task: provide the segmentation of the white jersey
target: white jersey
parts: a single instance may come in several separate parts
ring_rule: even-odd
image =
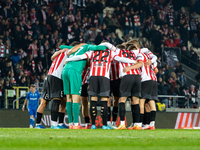
[[[153,63],[153,64],[149,66],[144,66],[144,64],[141,68],[141,82],[149,81],[150,80],[157,81],[157,78],[155,73],[155,69],[157,66],[157,62]],[[143,60],[144,63],[148,62],[148,56],[146,54],[142,53],[142,54],[144,58],[144,62]]]
[[[51,75],[57,77],[57,78],[62,79],[62,71],[64,67],[65,63],[65,61],[68,57],[67,55],[67,51],[63,53],[60,53],[53,61],[49,70],[48,75]]]
[[[156,62],[157,60],[157,56],[152,53],[151,51],[146,48],[143,48],[138,50],[140,51],[138,52],[146,54],[149,60],[150,59],[152,62],[152,64]]]
[[[140,51],[138,50],[134,50],[130,51],[125,49],[121,50],[119,50],[117,49],[118,56],[123,57],[129,58],[129,59],[137,61],[143,61],[143,59],[144,59],[142,54],[138,52]],[[136,69],[133,69],[125,73],[123,72],[123,68],[128,67],[133,65],[135,64],[130,63],[126,63],[120,62],[120,64],[119,77],[121,78],[126,75],[139,75],[141,74],[141,70],[140,68]]]

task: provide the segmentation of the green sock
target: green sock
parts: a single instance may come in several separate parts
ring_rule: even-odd
[[[78,123],[79,115],[79,103],[73,103],[73,119],[74,123]]]
[[[69,123],[72,123],[72,102],[67,102],[66,104],[66,108],[68,117]]]

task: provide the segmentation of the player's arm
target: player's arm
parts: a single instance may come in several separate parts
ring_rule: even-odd
[[[62,49],[70,49],[74,47],[75,46],[62,45],[59,47],[62,51]]]
[[[25,99],[22,109],[22,111],[24,111],[26,103],[27,103],[27,99]]]
[[[84,43],[77,45],[70,49],[67,53],[68,56],[75,52],[84,45],[87,45]]]
[[[107,49],[107,47],[102,45],[91,45],[87,48],[90,50],[96,51],[103,50]]]
[[[137,62],[134,60],[132,60],[128,58],[116,56],[115,55],[113,59],[120,62],[127,63],[131,63],[135,64]]]
[[[105,42],[100,44],[102,46],[104,46],[113,51],[116,51],[117,48],[113,45],[111,43]]]
[[[67,47],[66,49],[63,49],[56,52],[52,55],[51,59],[52,61],[61,53],[66,52],[67,49],[68,51]]]
[[[136,64],[132,66],[126,67],[123,69],[123,72],[127,72],[133,69],[137,69],[143,66],[143,61],[138,61],[138,63],[136,63]]]
[[[86,59],[90,59],[91,57],[92,51],[89,51],[81,55],[73,56],[72,58],[68,58],[65,60],[65,64],[66,63],[70,61],[76,61]]]

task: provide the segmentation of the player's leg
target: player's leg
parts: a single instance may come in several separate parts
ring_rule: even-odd
[[[91,128],[89,116],[88,100],[88,97],[85,97],[81,96],[82,108],[82,114],[84,118],[86,126],[85,125],[85,129],[87,129]]]
[[[119,110],[120,122],[120,126],[116,129],[119,129],[117,130],[126,129],[125,120],[125,112],[126,112],[125,108],[125,104],[127,97],[123,96],[125,97],[120,97],[119,102]]]
[[[43,98],[37,110],[37,113],[36,124],[35,128],[41,129],[45,129],[46,128],[41,125],[41,120],[44,110],[48,104],[50,102],[44,99]]]
[[[144,125],[144,129],[149,129],[150,119],[150,108],[149,103],[145,102],[145,106],[144,104],[145,110],[143,123]]]
[[[74,126],[73,129],[82,129],[82,128],[79,124],[78,122],[79,118],[79,105],[81,92],[82,86],[82,77],[80,73],[75,70],[71,69],[70,70],[69,78],[70,84],[70,93],[72,96],[73,106],[72,104],[73,111],[72,109],[73,115]]]
[[[112,113],[113,118],[112,121],[112,126],[115,127],[116,127],[116,123],[118,112],[118,111],[119,97],[114,96],[113,108]]]
[[[99,84],[98,78],[99,77],[91,76],[89,82],[89,93],[90,97],[89,95],[90,101],[90,114],[92,122],[92,124],[91,129],[96,129],[95,122],[97,114],[97,106],[96,108],[98,98]]]
[[[35,119],[34,118],[34,110],[30,108],[28,108],[28,110],[30,118],[29,122],[30,126],[28,127],[33,128]]]
[[[65,112],[66,108],[66,99],[64,96],[61,100],[59,111],[59,122],[58,127],[61,129],[66,129],[69,128],[64,125]]]
[[[70,84],[69,73],[69,69],[65,69],[65,67],[62,72],[63,85],[64,95],[66,95],[67,102],[66,105],[66,109],[68,117],[69,123],[69,129],[73,129],[72,113],[72,98],[70,94],[71,92]]]
[[[88,89],[87,91],[88,87],[88,84],[87,83],[83,85],[82,86],[81,96],[82,108],[82,114],[84,118],[85,122],[86,126],[85,124],[85,129],[90,129],[91,128],[89,115],[88,100]]]
[[[109,129],[107,127],[108,113],[108,106],[107,105],[108,101],[108,97],[106,97],[102,96],[101,99],[101,116],[103,121],[103,125],[102,129]]]
[[[111,95],[108,99],[107,104],[108,110],[108,114],[107,125],[111,125]]]
[[[69,129],[73,129],[73,125],[72,112],[72,96],[69,94],[67,94],[66,97],[67,100],[66,107],[68,117],[69,125]]]
[[[141,79],[140,75],[132,75],[131,78],[132,81],[133,79],[134,85],[132,86],[131,93],[131,97],[132,95],[131,100],[132,110],[134,125],[134,129],[138,130],[139,129],[143,129],[142,126],[142,124],[138,122],[141,120],[139,120],[140,118],[140,109],[139,102],[141,95]]]
[[[72,95],[73,106],[72,104],[73,112],[72,110],[73,114],[73,119],[74,125],[73,129],[82,129],[82,128],[79,124],[79,111],[80,113],[79,109],[80,95]]]
[[[44,80],[43,85],[42,94],[43,92],[42,99],[42,100],[37,110],[37,115],[36,124],[35,128],[40,129],[44,129],[46,128],[41,125],[41,120],[44,110],[48,104],[49,102],[49,90],[50,86],[48,84],[47,78],[50,78],[47,76],[48,77]]]
[[[58,129],[57,126],[58,125],[57,122],[59,114],[59,108],[61,101],[61,99],[59,98],[54,98],[52,99],[53,103],[52,101],[51,114],[51,128],[54,129]]]
[[[91,129],[96,129],[95,122],[97,114],[97,106],[96,108],[98,97],[96,96],[90,96],[91,101],[90,104],[90,112],[92,123]]]
[[[132,111],[133,115],[133,121],[134,125],[133,129],[142,129],[142,123],[140,123],[140,110],[139,101],[139,97],[132,96],[134,97],[131,98],[132,102],[131,100],[131,104],[133,107],[133,113]]]
[[[150,100],[149,102],[150,110],[151,108],[150,117],[150,124],[149,129],[154,130],[155,128],[155,122],[156,114],[156,110],[155,101],[154,100]]]

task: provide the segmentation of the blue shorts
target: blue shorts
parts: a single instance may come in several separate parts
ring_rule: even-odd
[[[32,116],[33,115],[35,119],[37,116],[37,109],[33,108],[35,109],[31,108],[28,108],[29,116]]]

